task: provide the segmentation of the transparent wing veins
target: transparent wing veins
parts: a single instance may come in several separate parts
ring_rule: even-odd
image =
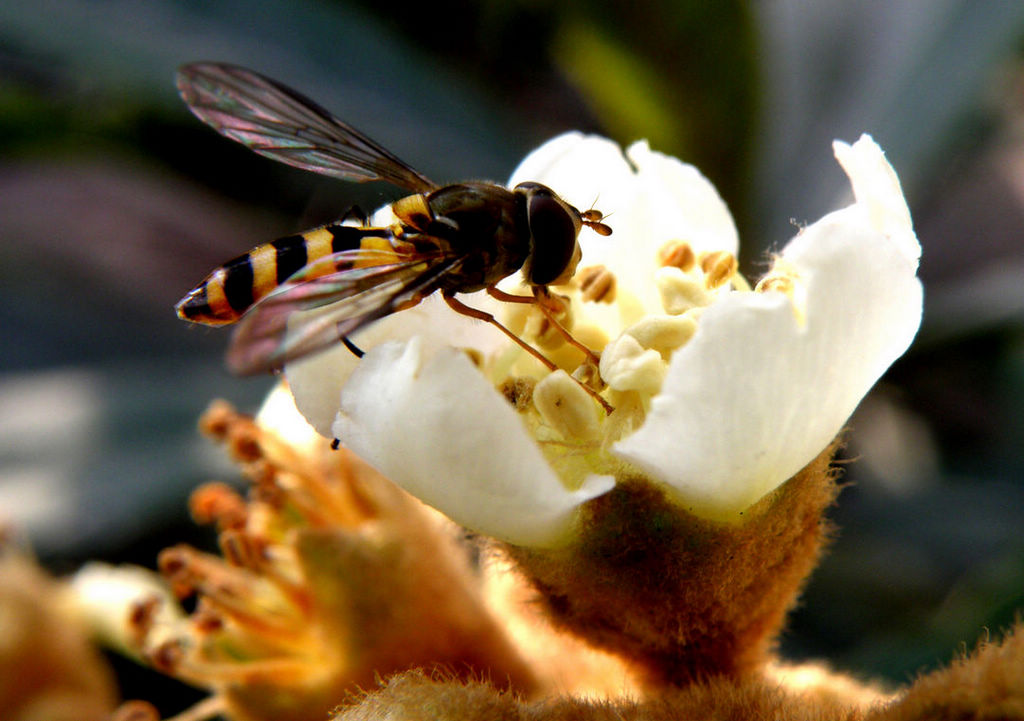
[[[180,94],[194,114],[222,134],[263,155],[296,167],[355,182],[383,180],[415,192],[427,192],[436,189],[437,185],[367,136],[337,118],[318,104],[286,86],[250,70],[229,64],[198,63],[182,66],[178,71],[177,83]]]
[[[346,270],[305,280],[288,281],[250,309],[238,324],[228,354],[228,365],[235,373],[252,374],[279,368],[286,363],[322,350],[369,323],[393,312],[404,302],[417,300],[436,290],[440,278],[463,262],[461,257],[438,255],[379,266]],[[295,311],[314,311],[305,316],[293,318]]]

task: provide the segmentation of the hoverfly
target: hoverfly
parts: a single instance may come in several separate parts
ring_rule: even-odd
[[[391,206],[397,221],[386,227],[356,226],[340,221],[260,245],[217,268],[175,306],[182,319],[209,325],[238,324],[227,359],[232,370],[245,374],[269,370],[342,341],[360,355],[347,336],[374,320],[409,307],[438,290],[453,310],[491,323],[553,370],[555,365],[487,313],[466,306],[454,295],[485,289],[498,300],[536,303],[572,343],[593,358],[592,354],[551,318],[546,286],[569,281],[581,256],[577,236],[584,225],[605,236],[612,233],[599,210],[579,211],[543,184],[528,182],[511,189],[489,182],[468,182],[439,186],[355,129],[294,90],[250,70],[226,64],[200,63],[183,66],[176,75],[179,92],[193,113],[222,134],[269,158],[315,172],[356,182],[383,180],[412,192]],[[534,296],[511,296],[494,285],[520,269]],[[306,321],[287,327],[293,311],[321,309]]]

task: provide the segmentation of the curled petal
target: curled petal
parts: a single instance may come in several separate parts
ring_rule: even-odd
[[[683,503],[702,516],[732,520],[751,504],[792,476],[826,447],[876,380],[907,349],[920,324],[923,291],[916,274],[920,250],[896,175],[871,137],[865,136],[852,146],[837,142],[835,154],[850,178],[858,202],[819,221],[795,237],[778,261],[792,280],[793,292],[737,293],[724,296],[703,313],[696,335],[672,357],[666,379],[641,430],[615,445],[614,452],[666,483]]]
[[[333,430],[344,444],[406,490],[468,528],[523,546],[556,546],[570,538],[578,505],[611,489],[613,479],[593,475],[577,490],[569,491],[553,472],[515,413],[462,352],[444,347],[429,355],[418,336],[407,343],[383,343],[367,353],[342,392],[340,412]]]
[[[866,224],[856,206],[830,215],[804,231],[783,254],[807,285],[803,315],[783,293],[730,293],[704,313],[695,336],[673,356],[664,385],[641,429],[615,446],[615,452],[669,485],[682,502],[697,514],[714,519],[731,519],[796,473],[826,447],[879,376],[908,347],[920,323],[922,292],[914,262],[908,261],[898,245]]]
[[[871,225],[894,240],[909,260],[915,261],[920,258],[921,248],[913,231],[910,212],[902,193],[900,182],[894,170],[886,160],[883,152],[870,136],[865,134],[853,146],[836,140],[833,147],[836,158],[850,178],[857,204],[868,214]]]

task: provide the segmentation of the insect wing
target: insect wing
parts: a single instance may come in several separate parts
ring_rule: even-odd
[[[194,114],[222,134],[263,155],[299,168],[356,182],[383,180],[415,192],[429,192],[438,186],[374,141],[335,117],[316,103],[290,88],[250,70],[228,64],[197,63],[180,67],[177,77],[177,86],[182,97]]]
[[[239,322],[227,355],[228,365],[234,373],[253,374],[280,368],[287,362],[313,354],[339,342],[341,338],[369,323],[395,311],[401,303],[432,292],[438,279],[461,260],[441,255],[379,266],[350,269],[305,280],[290,280],[254,306]],[[297,311],[310,311],[305,315],[288,325],[291,318]]]

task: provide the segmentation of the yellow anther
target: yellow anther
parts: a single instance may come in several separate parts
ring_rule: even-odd
[[[755,287],[756,292],[767,292],[772,291],[779,292],[787,296],[791,302],[794,314],[800,323],[805,322],[806,298],[806,286],[797,269],[782,257],[776,257],[774,264],[768,273],[759,280]]]
[[[774,291],[783,293],[792,298],[795,288],[794,280],[790,276],[784,275],[767,275],[759,280],[755,287],[755,292],[767,292]]]
[[[668,267],[675,267],[685,272],[692,270],[696,262],[696,257],[692,248],[688,243],[678,240],[674,240],[669,242],[660,249],[658,253],[658,258],[660,265]]]
[[[700,255],[700,264],[705,276],[705,283],[709,290],[720,287],[729,281],[736,273],[738,269],[738,262],[734,255],[726,251],[715,251]]]
[[[581,294],[584,301],[612,303],[615,299],[616,281],[615,275],[602,264],[581,269],[577,274],[581,289]]]
[[[545,423],[567,440],[591,441],[597,438],[600,432],[599,417],[600,411],[594,401],[580,385],[562,369],[549,374],[535,386],[533,393],[533,402]]]

